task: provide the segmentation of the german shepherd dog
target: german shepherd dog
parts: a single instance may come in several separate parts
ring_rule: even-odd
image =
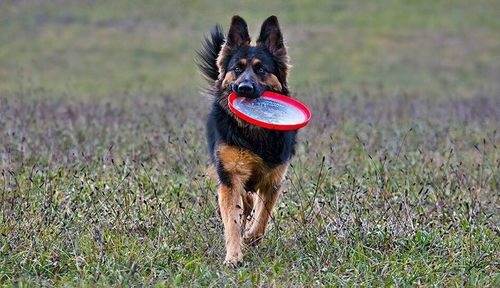
[[[267,90],[289,95],[287,80],[289,66],[287,52],[277,17],[272,15],[263,22],[256,45],[252,45],[245,20],[238,16],[233,16],[228,34],[225,38],[221,26],[217,24],[205,39],[199,52],[198,66],[210,85],[209,93],[213,96],[212,108],[208,116],[206,134],[213,172],[217,175],[218,185],[218,201],[223,222],[226,251],[225,264],[234,265],[241,263],[243,257],[242,248],[243,244],[256,245],[263,237],[274,206],[283,188],[283,184],[290,159],[295,154],[296,131],[277,131],[254,126],[236,117],[228,108],[228,95],[235,91],[239,97],[257,98]]]

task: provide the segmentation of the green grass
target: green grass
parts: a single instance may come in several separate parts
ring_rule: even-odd
[[[373,2],[289,1],[285,4],[244,2],[154,1],[26,1],[0,2],[0,285],[11,286],[279,286],[475,286],[498,287],[500,283],[499,174],[500,160],[498,125],[500,117],[499,55],[500,51],[498,1],[404,1],[386,0]],[[214,182],[206,175],[207,159],[203,119],[210,104],[198,92],[203,83],[195,69],[193,57],[203,35],[216,21],[226,25],[233,13],[244,15],[255,34],[261,21],[272,12],[280,17],[294,65],[290,82],[297,96],[309,105],[314,115],[311,123],[300,132],[298,150],[288,174],[287,189],[277,205],[268,234],[258,247],[245,249],[244,266],[237,269],[223,267],[224,243]]]
[[[64,104],[43,99],[27,103],[5,100],[1,103],[0,134],[2,138],[1,163],[0,280],[4,283],[52,285],[164,284],[168,286],[242,284],[249,286],[268,284],[279,286],[302,285],[453,285],[496,286],[499,280],[498,193],[500,154],[497,147],[498,97],[438,102],[430,107],[425,100],[400,98],[372,100],[366,96],[351,98],[319,94],[309,101],[316,118],[301,134],[298,156],[292,161],[287,191],[280,200],[267,237],[259,247],[246,249],[245,266],[238,269],[225,268],[221,263],[224,251],[214,183],[205,175],[206,159],[201,119],[188,119],[190,114],[203,114],[206,108],[187,106],[185,101],[170,97],[156,103],[132,98],[121,104]]]

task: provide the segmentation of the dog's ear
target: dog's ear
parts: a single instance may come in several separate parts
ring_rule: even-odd
[[[232,17],[231,25],[228,33],[227,40],[227,45],[232,48],[250,45],[251,40],[248,31],[247,24],[243,18],[237,15]]]
[[[286,54],[286,49],[283,41],[283,36],[281,32],[277,17],[273,15],[266,19],[263,23],[261,29],[260,34],[257,41],[257,45],[265,46],[271,53],[275,55],[279,54],[281,55]]]

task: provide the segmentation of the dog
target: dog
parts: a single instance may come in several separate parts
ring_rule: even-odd
[[[276,16],[271,16],[263,22],[256,44],[252,45],[245,20],[236,14],[232,19],[228,34],[224,36],[221,26],[217,24],[205,38],[199,51],[198,65],[203,76],[209,83],[208,93],[213,97],[211,109],[207,119],[206,134],[210,156],[211,166],[218,181],[218,200],[224,231],[226,254],[224,264],[234,266],[242,263],[243,256],[242,249],[244,245],[255,245],[263,238],[275,204],[282,191],[290,159],[295,153],[297,131],[279,131],[257,127],[242,120],[232,113],[228,105],[228,96],[234,91],[239,97],[258,98],[266,90],[289,96],[288,83],[289,60],[282,33]]]

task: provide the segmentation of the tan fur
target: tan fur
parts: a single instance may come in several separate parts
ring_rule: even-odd
[[[217,58],[216,64],[219,69],[219,75],[225,75],[226,72],[224,68],[224,62],[231,52],[231,48],[227,45],[225,43],[221,49],[221,50]]]
[[[228,72],[224,78],[225,79],[219,80],[222,82],[221,86],[223,90],[228,91],[230,90],[231,85],[234,81],[238,81],[234,78],[233,73],[229,72]],[[227,93],[222,93],[220,97],[217,100],[220,106],[224,109],[231,115],[233,115],[233,113],[230,109],[228,104],[228,100],[229,92],[226,94]],[[242,127],[251,129],[253,126],[241,119],[237,117],[234,117],[234,118],[239,126]]]
[[[258,192],[255,198],[255,211],[249,229],[244,236],[245,243],[255,245],[261,240],[264,235],[275,204],[282,191],[283,187],[282,183],[286,174],[288,166],[288,162],[269,171],[266,178],[258,185]]]
[[[234,264],[242,260],[243,255],[241,249],[242,251],[241,229],[242,203],[240,192],[243,188],[242,184],[236,179],[234,179],[232,189],[224,185],[220,185],[218,191],[219,205],[224,226],[224,232],[226,251],[225,264]]]
[[[263,82],[273,88],[274,91],[280,91],[282,90],[282,86],[280,82],[276,76],[274,74],[270,73],[267,76],[266,74],[266,78]]]
[[[282,184],[288,167],[288,163],[271,168],[265,164],[261,158],[250,151],[242,148],[222,144],[218,146],[217,157],[223,168],[230,176],[232,187],[230,188],[222,184],[219,185],[219,203],[224,224],[225,229],[226,257],[225,263],[230,264],[234,264],[240,261],[242,256],[241,250],[242,240],[241,233],[247,219],[254,210],[254,215],[251,219],[249,229],[245,234],[244,238],[246,244],[256,244],[263,236],[272,213],[273,208],[282,190]],[[249,180],[251,176],[256,176],[261,180],[257,185],[257,191],[245,191],[244,183]]]
[[[232,175],[237,175],[242,182],[247,182],[252,174],[252,170],[262,170],[264,165],[263,160],[255,154],[250,151],[240,147],[230,146],[222,144],[223,145],[219,145],[218,154],[218,160],[222,163],[224,170],[228,173]]]
[[[276,166],[266,163],[258,155],[244,148],[218,143],[214,153],[216,166],[211,166],[208,173],[214,175],[219,181],[218,198],[221,215],[224,225],[224,233],[226,248],[225,264],[234,265],[241,261],[243,256],[242,247],[243,243],[256,244],[264,235],[274,207],[283,189],[283,181],[287,171],[288,162]],[[228,97],[232,91],[232,84],[239,83],[235,73],[226,70],[227,63],[238,48],[251,45],[245,21],[240,16],[233,16],[228,35],[216,60],[219,75],[213,86],[218,92],[217,104],[232,115],[240,128],[246,129],[242,136],[251,135],[254,141],[267,141],[265,132],[233,115],[229,108]],[[264,41],[257,41],[257,45],[265,45],[277,60],[278,75],[267,73],[262,77],[254,72],[255,65],[259,65],[260,59],[240,59],[240,65],[245,69],[242,77],[255,83],[265,84],[273,90],[287,94],[288,59],[286,47],[282,44],[282,37],[276,17],[272,16],[264,21],[259,38]],[[245,191],[246,187],[256,191]],[[222,170],[217,172],[215,167]],[[220,179],[216,176],[225,177]]]
[[[222,82],[222,88],[224,89],[228,89],[230,88],[232,83],[233,83],[237,80],[233,75],[233,73],[229,72],[228,74],[227,72]]]

